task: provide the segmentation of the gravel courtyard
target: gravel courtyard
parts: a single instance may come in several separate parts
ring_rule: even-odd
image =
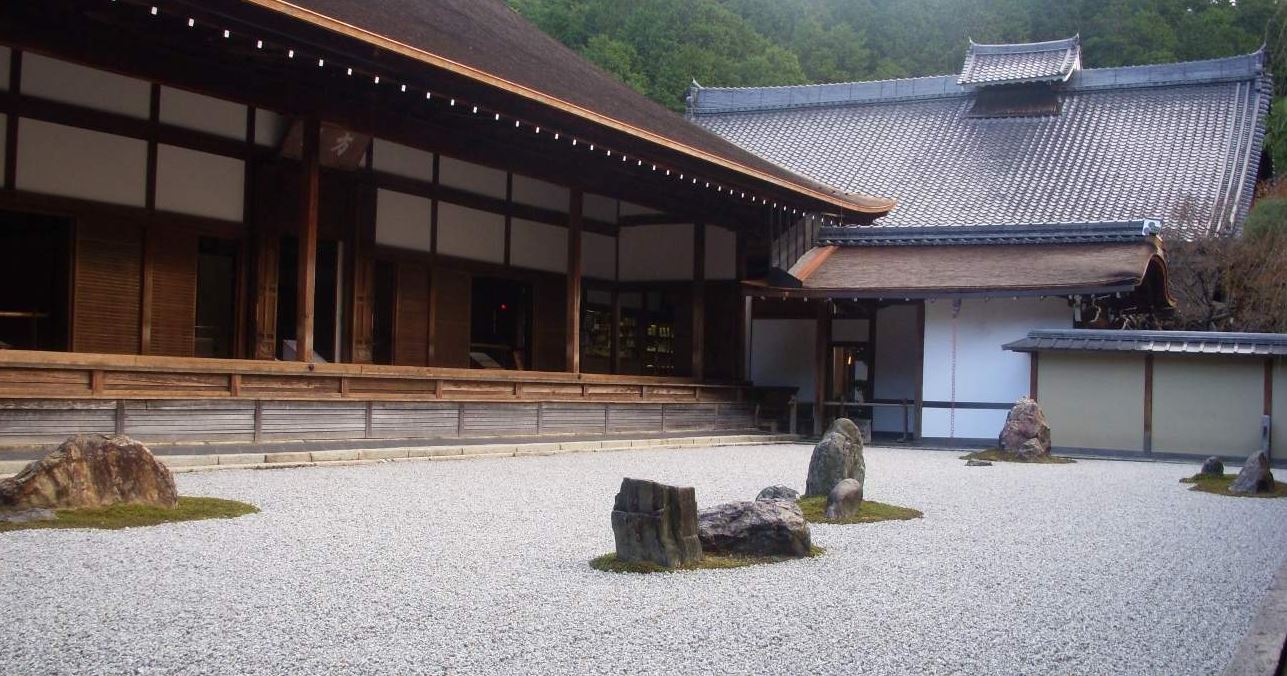
[[[782,482],[802,489],[810,446],[778,445],[192,474],[178,476],[181,493],[240,499],[261,506],[262,513],[233,520],[168,525],[130,531],[34,531],[0,534],[0,594],[5,600],[0,630],[0,662],[6,673],[259,673],[369,671],[405,673],[1120,673],[1195,674],[1220,671],[1243,634],[1287,550],[1287,500],[1245,500],[1189,492],[1176,481],[1197,470],[1195,465],[1084,461],[1071,465],[967,467],[953,453],[868,448],[868,498],[923,509],[925,519],[858,526],[814,526],[814,541],[829,550],[823,558],[733,570],[638,576],[594,572],[586,561],[613,548],[608,511],[622,475],[696,486],[699,506],[752,497],[764,486]]]

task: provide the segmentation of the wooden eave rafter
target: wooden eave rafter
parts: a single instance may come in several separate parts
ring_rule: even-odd
[[[798,184],[627,123],[559,98],[458,62],[283,0],[242,0],[242,2],[284,15],[308,24],[455,74],[575,116],[593,123],[765,183],[777,188],[839,209],[844,213],[871,215],[886,213],[896,205],[889,199],[858,195],[848,199],[819,190]]]

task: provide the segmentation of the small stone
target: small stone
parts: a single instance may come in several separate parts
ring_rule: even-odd
[[[24,523],[48,521],[52,521],[56,519],[56,515],[53,510],[40,508],[12,511],[0,511],[0,523]]]
[[[1273,490],[1274,484],[1274,478],[1270,470],[1270,462],[1267,452],[1262,450],[1252,454],[1244,464],[1238,475],[1229,487],[1230,492],[1247,494],[1269,492]]]
[[[172,474],[144,445],[126,436],[77,436],[69,439],[43,459],[31,463],[15,476],[0,481],[0,507],[61,509],[102,507],[120,504],[138,504],[169,508],[177,507],[178,495]]]
[[[699,541],[695,492],[692,487],[676,487],[645,480],[625,478],[616,497],[611,517],[618,560],[626,562],[652,562],[668,569],[703,560],[702,546]]]
[[[845,479],[852,478],[865,483],[865,464],[862,438],[858,428],[852,421],[846,418],[837,418],[813,450],[808,470],[805,495],[810,496],[826,496],[836,484]]]
[[[972,467],[991,466],[993,463],[989,461],[976,459],[970,459],[966,462],[966,466]]]
[[[764,489],[757,495],[756,500],[786,500],[793,501],[797,500],[799,496],[799,492],[789,487],[780,485],[774,485]]]
[[[737,554],[759,556],[785,556],[802,557],[809,554],[811,547],[811,537],[808,525],[797,503],[783,500],[758,500],[723,504],[700,511],[698,518],[698,530],[702,548],[706,553]]]
[[[1200,470],[1200,474],[1206,476],[1223,476],[1224,472],[1224,466],[1221,460],[1215,456],[1211,456],[1204,461]]]
[[[849,518],[857,514],[863,500],[863,484],[854,479],[845,479],[837,484],[829,494],[825,515],[829,520],[839,520]]]
[[[1031,458],[1049,455],[1051,448],[1051,430],[1042,410],[1036,401],[1024,396],[1016,402],[1009,413],[998,440],[1000,450]]]

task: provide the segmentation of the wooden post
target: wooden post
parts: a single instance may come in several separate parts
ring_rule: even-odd
[[[611,320],[610,366],[609,371],[612,374],[617,374],[619,369],[620,351],[621,303],[620,293],[614,282],[611,298],[612,303]]]
[[[736,262],[735,277],[738,291],[737,298],[737,307],[736,346],[735,344],[736,361],[734,372],[735,378],[740,381],[746,381],[750,379],[749,369],[747,368],[749,323],[752,319],[752,300],[748,297],[744,297],[741,293],[741,284],[747,278],[746,243],[746,238],[741,230],[735,232],[735,250]]]
[[[297,360],[303,362],[312,361],[315,306],[320,177],[319,149],[320,137],[320,122],[315,118],[310,118],[303,124],[302,155],[302,182],[300,220],[298,236],[298,262],[296,348]]]
[[[815,437],[820,437],[823,432],[824,403],[826,399],[828,373],[830,369],[831,315],[831,309],[828,299],[819,299],[816,332],[815,361],[815,406],[813,420],[813,432]]]
[[[705,305],[705,257],[706,227],[704,223],[695,223],[693,249],[694,253],[692,299],[692,335],[691,358],[691,377],[700,381],[704,376],[704,327]]]
[[[566,317],[567,324],[566,339],[566,370],[571,373],[580,373],[580,335],[582,276],[582,225],[583,193],[579,190],[572,190],[570,194],[568,238]]]
[[[1030,374],[1029,397],[1035,401],[1039,400],[1038,399],[1039,371],[1039,353],[1034,351],[1029,353],[1030,359]]]
[[[1273,382],[1274,358],[1266,358],[1264,361],[1263,371],[1264,375],[1263,394],[1263,414],[1272,424],[1273,402]],[[1269,437],[1265,441],[1271,459],[1273,450],[1272,445],[1273,436],[1271,427],[1269,431]],[[1278,424],[1282,424],[1281,420]]]
[[[1143,432],[1143,450],[1145,454],[1152,454],[1153,421],[1153,391],[1154,369],[1154,354],[1145,354],[1144,369]]]

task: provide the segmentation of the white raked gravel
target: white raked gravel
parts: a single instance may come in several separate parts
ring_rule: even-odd
[[[875,448],[867,450],[868,498],[923,509],[924,520],[844,527],[814,526],[814,541],[829,550],[822,558],[745,569],[642,576],[593,572],[586,561],[613,548],[608,511],[622,475],[696,486],[699,505],[752,497],[764,486],[782,482],[802,489],[810,448],[804,444],[605,453],[179,475],[181,493],[242,499],[260,505],[263,513],[241,518],[120,531],[34,531],[0,534],[0,670],[7,674],[96,673],[596,673],[946,673],[1195,674],[1217,672],[1229,659],[1287,550],[1287,500],[1234,499],[1190,492],[1176,482],[1198,466],[1085,460],[1074,465],[966,467],[951,453]]]

